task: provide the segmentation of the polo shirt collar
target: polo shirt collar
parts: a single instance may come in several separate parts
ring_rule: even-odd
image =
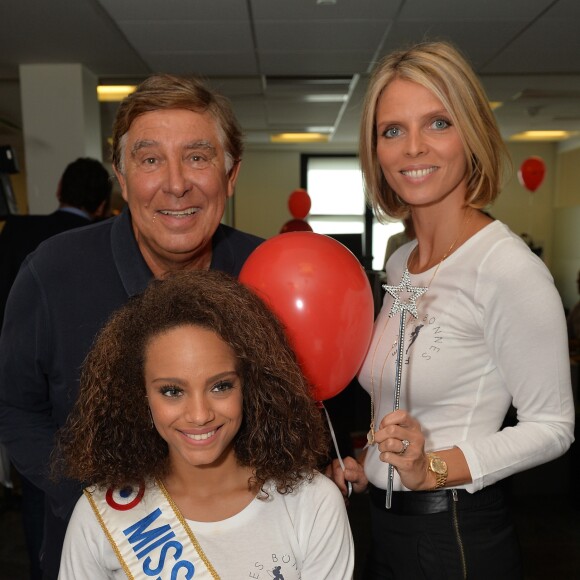
[[[111,232],[111,244],[114,260],[125,290],[130,297],[139,294],[144,291],[149,281],[153,279],[153,275],[146,263],[140,251],[133,232],[129,208],[125,207],[119,216],[115,217]]]

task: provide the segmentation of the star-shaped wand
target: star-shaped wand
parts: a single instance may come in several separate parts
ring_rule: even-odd
[[[400,283],[396,286],[383,285],[383,288],[395,299],[389,313],[389,318],[400,313],[399,335],[397,353],[396,379],[395,383],[393,412],[399,409],[403,366],[404,343],[406,319],[405,312],[408,312],[417,319],[418,316],[416,300],[425,293],[429,289],[426,287],[415,287],[411,285],[409,270],[405,268]],[[386,494],[386,508],[391,508],[392,499],[394,470],[392,465],[388,463],[388,478]],[[401,300],[401,293],[407,293],[409,301]]]

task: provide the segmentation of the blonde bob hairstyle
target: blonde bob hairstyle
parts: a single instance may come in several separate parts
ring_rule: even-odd
[[[384,89],[395,79],[401,79],[417,83],[433,92],[448,112],[464,145],[468,172],[466,205],[476,208],[482,208],[493,202],[500,192],[506,164],[511,165],[508,152],[502,138],[482,87],[473,70],[456,48],[445,42],[425,42],[390,54],[379,63],[372,74],[366,96],[361,122],[360,145],[360,160],[367,198],[380,222],[389,218],[402,218],[409,214],[409,206],[401,200],[385,179],[377,157],[377,141],[376,112],[379,99]]]

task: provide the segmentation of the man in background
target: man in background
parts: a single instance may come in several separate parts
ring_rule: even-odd
[[[9,215],[0,234],[0,329],[3,321],[5,307],[10,289],[25,258],[43,241],[61,232],[90,224],[94,220],[104,218],[109,210],[112,185],[109,173],[99,161],[89,158],[79,158],[67,166],[59,182],[56,194],[59,205],[56,211],[47,215]],[[20,474],[17,479],[22,494],[21,503],[23,526],[30,565],[30,580],[41,579],[39,556],[42,542],[44,522],[44,492]],[[9,463],[3,468],[9,472]]]
[[[56,211],[47,215],[9,215],[0,234],[0,329],[2,324],[6,301],[11,287],[23,261],[41,242],[61,232],[89,224],[94,220],[106,217],[109,210],[112,185],[109,173],[99,161],[89,158],[79,158],[67,166],[59,182],[56,194],[59,205]]]
[[[64,425],[77,397],[80,367],[95,337],[113,311],[144,290],[149,281],[182,269],[218,269],[237,276],[249,255],[263,240],[221,224],[226,202],[233,195],[243,153],[242,133],[228,100],[210,90],[197,80],[167,75],[154,75],[145,81],[119,105],[113,129],[113,167],[127,206],[119,216],[88,227],[66,232],[47,241],[25,260],[9,296],[0,343],[0,438],[16,467],[46,493],[45,533],[41,559],[44,579],[57,579],[66,525],[83,487],[80,482],[50,480],[48,470],[56,430]]]

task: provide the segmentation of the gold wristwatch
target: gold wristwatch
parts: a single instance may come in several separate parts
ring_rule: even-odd
[[[434,473],[436,478],[436,482],[434,487],[431,489],[438,489],[444,487],[446,483],[448,475],[448,469],[447,464],[442,458],[437,455],[433,453],[427,453],[428,463],[428,470]]]

